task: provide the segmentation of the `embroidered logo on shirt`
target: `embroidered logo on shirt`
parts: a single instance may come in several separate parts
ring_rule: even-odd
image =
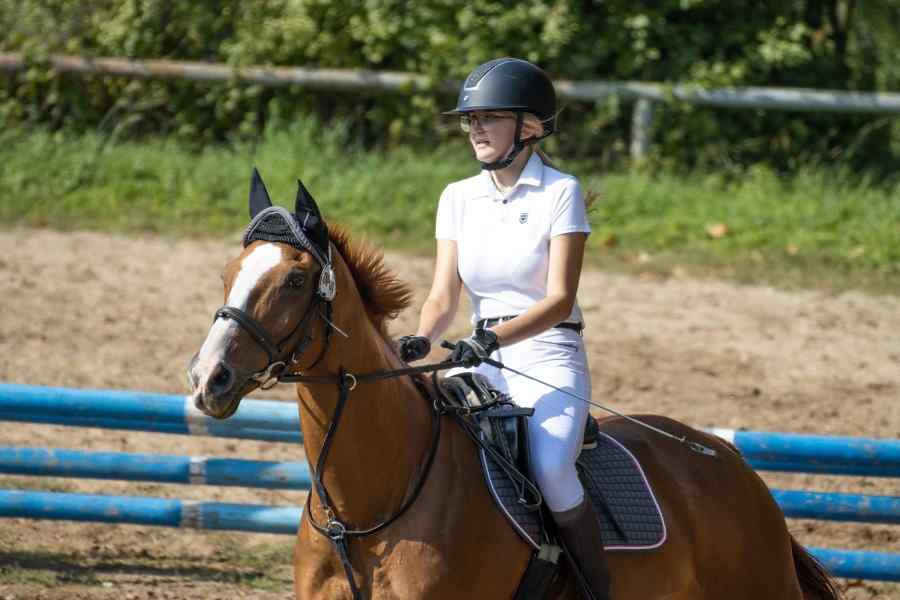
[[[528,213],[520,213],[519,218],[519,224],[523,224],[527,223],[528,219]]]

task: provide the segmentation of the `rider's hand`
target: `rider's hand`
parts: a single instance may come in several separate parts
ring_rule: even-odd
[[[492,331],[488,329],[477,329],[472,336],[458,341],[449,358],[451,362],[464,362],[466,366],[472,367],[480,365],[484,360],[489,358],[492,352],[498,349],[499,345],[497,335]]]
[[[424,358],[430,352],[431,344],[429,338],[422,336],[407,335],[409,336],[404,336],[399,339],[399,352],[401,359],[407,362],[412,362]]]

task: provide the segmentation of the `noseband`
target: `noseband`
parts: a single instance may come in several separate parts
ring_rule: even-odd
[[[260,389],[269,389],[275,385],[288,366],[297,366],[300,357],[313,340],[312,325],[307,326],[304,335],[296,347],[286,357],[288,342],[310,322],[311,317],[318,313],[327,324],[331,324],[331,302],[323,299],[321,295],[316,293],[307,311],[292,331],[279,342],[275,343],[260,323],[243,310],[230,306],[223,306],[216,311],[214,319],[222,318],[233,320],[266,352],[268,359],[266,367],[252,374],[250,378],[259,383]],[[307,369],[311,369],[322,360],[329,346],[331,327],[326,326],[322,348],[317,358]],[[324,314],[319,308],[324,303]]]

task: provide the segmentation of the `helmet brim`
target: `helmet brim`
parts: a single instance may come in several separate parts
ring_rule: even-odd
[[[502,106],[493,105],[489,106],[469,106],[461,108],[459,107],[441,113],[442,115],[449,116],[481,111],[498,111],[502,110],[513,111],[527,111],[528,107],[520,105],[510,106]]]

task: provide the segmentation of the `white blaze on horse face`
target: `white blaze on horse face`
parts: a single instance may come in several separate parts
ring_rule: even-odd
[[[245,311],[251,292],[265,275],[282,261],[282,249],[273,243],[266,243],[258,246],[241,261],[241,267],[235,279],[225,305]],[[239,325],[231,319],[218,318],[213,324],[198,354],[195,372],[202,380],[204,375],[210,373],[213,367],[224,359],[228,343],[239,332]]]

